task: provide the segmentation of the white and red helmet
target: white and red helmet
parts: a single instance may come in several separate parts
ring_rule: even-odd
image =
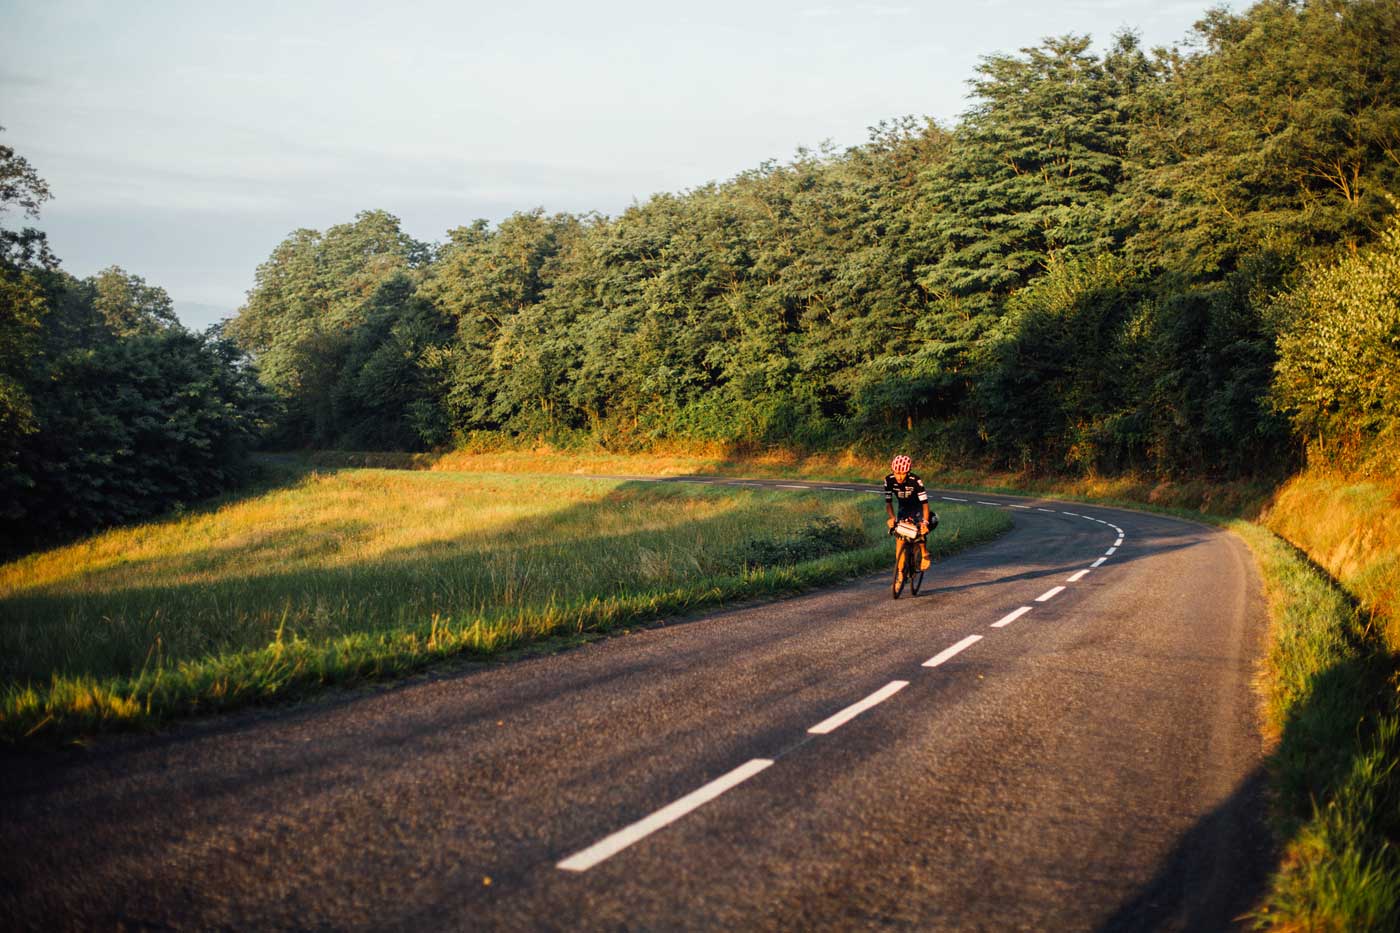
[[[910,472],[912,465],[912,459],[906,455],[896,455],[891,462],[891,469],[893,473],[906,473]]]

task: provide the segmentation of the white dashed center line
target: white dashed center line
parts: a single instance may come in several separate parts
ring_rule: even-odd
[[[583,872],[696,809],[772,765],[774,761],[767,759],[754,759],[648,816],[558,863],[558,868],[569,871]]]
[[[810,734],[828,734],[862,713],[887,699],[908,685],[908,681],[893,681],[884,687],[862,700],[844,709],[809,729]]]
[[[937,667],[983,638],[979,635],[970,635],[932,658],[924,662],[922,666],[927,667]]]
[[[583,872],[679,819],[773,765],[774,759],[755,758],[644,818],[612,834],[558,863],[558,869],[575,872]],[[909,681],[895,680],[858,702],[843,709],[807,730],[810,734],[825,735],[893,696],[908,685]],[[1084,518],[1114,529],[1118,536],[1113,545],[1088,568],[1077,571],[1067,579],[1067,583],[1079,582],[1093,569],[1101,566],[1122,546],[1125,536],[1123,529],[1106,520],[1063,510],[1064,515]],[[800,485],[746,481],[728,481],[729,485],[756,487],[773,486],[784,489],[809,490],[818,488],[842,492],[881,491],[882,487],[848,487]],[[982,635],[969,635],[923,663],[923,667],[938,667],[981,640]],[[1018,608],[990,625],[995,628],[1003,628],[1032,611],[1032,605]],[[977,504],[1031,511],[1031,506],[975,499]],[[1040,603],[1047,602],[1068,588],[1060,584],[1034,599]],[[967,498],[940,496],[943,501],[970,502]],[[1053,514],[1057,510],[1035,506],[1035,511]],[[712,483],[716,480],[694,480],[694,482]]]
[[[997,622],[991,624],[991,627],[995,627],[999,628],[1004,627],[1032,610],[1033,607],[1027,606],[1023,606],[1005,616]]]

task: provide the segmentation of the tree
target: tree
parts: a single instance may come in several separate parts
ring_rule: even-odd
[[[1278,299],[1273,310],[1281,332],[1273,398],[1279,408],[1290,415],[1301,434],[1329,451],[1366,455],[1378,444],[1387,445],[1393,468],[1400,439],[1400,219],[1393,218],[1379,240],[1371,247],[1354,254],[1345,254],[1334,263],[1311,266],[1304,281]]]
[[[1140,224],[1128,247],[1142,259],[1191,276],[1225,275],[1247,255],[1267,250],[1296,260],[1319,257],[1335,246],[1351,248],[1374,237],[1390,208],[1384,193],[1400,189],[1400,5],[1390,0],[1263,0],[1239,15],[1214,9],[1196,26],[1193,48],[1161,59],[1171,78],[1153,89],[1131,142],[1134,180],[1127,210]]]
[[[110,331],[119,337],[153,333],[179,325],[171,299],[163,288],[147,285],[141,276],[129,274],[117,266],[110,266],[88,280],[94,293],[93,305]]]
[[[335,420],[334,390],[357,329],[365,324],[379,286],[399,274],[419,275],[431,260],[431,249],[401,231],[398,219],[383,211],[361,212],[352,223],[333,226],[324,233],[303,229],[291,234],[257,270],[254,289],[229,326],[229,335],[257,361],[263,382],[286,403],[280,430],[283,441],[295,444],[329,444],[346,428]]]
[[[920,270],[923,285],[936,294],[962,299],[1005,294],[1036,276],[1052,257],[1064,259],[1113,247],[1112,200],[1122,180],[1134,96],[1151,69],[1132,34],[1121,34],[1103,61],[1089,52],[1089,37],[1069,36],[1047,39],[1040,46],[1022,49],[1020,56],[995,55],[984,58],[972,83],[978,101],[956,133],[949,160],[930,169],[928,180],[934,260]]]

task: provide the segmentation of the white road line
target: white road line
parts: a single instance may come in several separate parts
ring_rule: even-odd
[[[1100,566],[1107,561],[1107,557],[1101,557],[1094,562],[1091,566],[1092,568],[1096,568]]]
[[[822,489],[830,491],[840,491],[844,492],[849,491],[855,491],[849,489],[845,487],[841,487],[823,486]]]
[[[977,504],[981,504],[989,506],[1001,506],[1003,503],[981,500],[977,500]]]
[[[583,872],[710,801],[772,765],[774,761],[766,759],[754,759],[635,823],[610,835],[598,842],[558,863],[557,868],[567,871]]]
[[[1114,547],[1122,546],[1124,538],[1120,537],[1114,542]]]
[[[1051,509],[1037,507],[1036,510],[1042,512],[1049,513],[1053,514],[1055,510]]]
[[[1030,509],[1030,507],[1016,504],[1012,504],[1009,508],[1028,510]]]
[[[1076,517],[1082,517],[1078,513],[1074,513],[1066,511],[1063,511],[1062,514],[1071,516]]]
[[[777,488],[792,489],[807,489],[812,488],[807,486],[800,485],[776,484]]]
[[[941,496],[940,498],[947,501],[961,502],[965,502],[970,501],[962,498],[958,498],[947,496]]]
[[[1000,628],[1008,625],[1025,614],[1031,611],[1033,607],[1027,606],[1023,606],[1007,615],[990,626]]]
[[[761,486],[761,483],[739,481],[735,481],[731,483],[731,485],[750,486]]]
[[[1105,552],[1105,556],[1112,556],[1116,552],[1117,548],[1115,545],[1115,547],[1111,547]]]
[[[812,734],[828,734],[858,715],[889,698],[909,684],[907,681],[893,681],[884,687],[862,700],[829,717],[808,730]]]
[[[969,635],[964,639],[923,663],[923,667],[937,667],[980,640],[983,636],[977,635]]]
[[[1036,602],[1046,602],[1067,588],[1062,585],[1053,588],[1035,599]]]
[[[1077,572],[1068,578],[1067,582],[1072,583],[1078,582],[1091,571],[1089,569],[1085,569]]]

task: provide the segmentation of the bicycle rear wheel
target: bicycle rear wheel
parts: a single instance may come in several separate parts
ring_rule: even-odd
[[[911,596],[917,596],[922,585],[925,571],[921,570],[921,556],[920,549],[911,542],[906,547],[906,557],[907,575],[910,588]]]

